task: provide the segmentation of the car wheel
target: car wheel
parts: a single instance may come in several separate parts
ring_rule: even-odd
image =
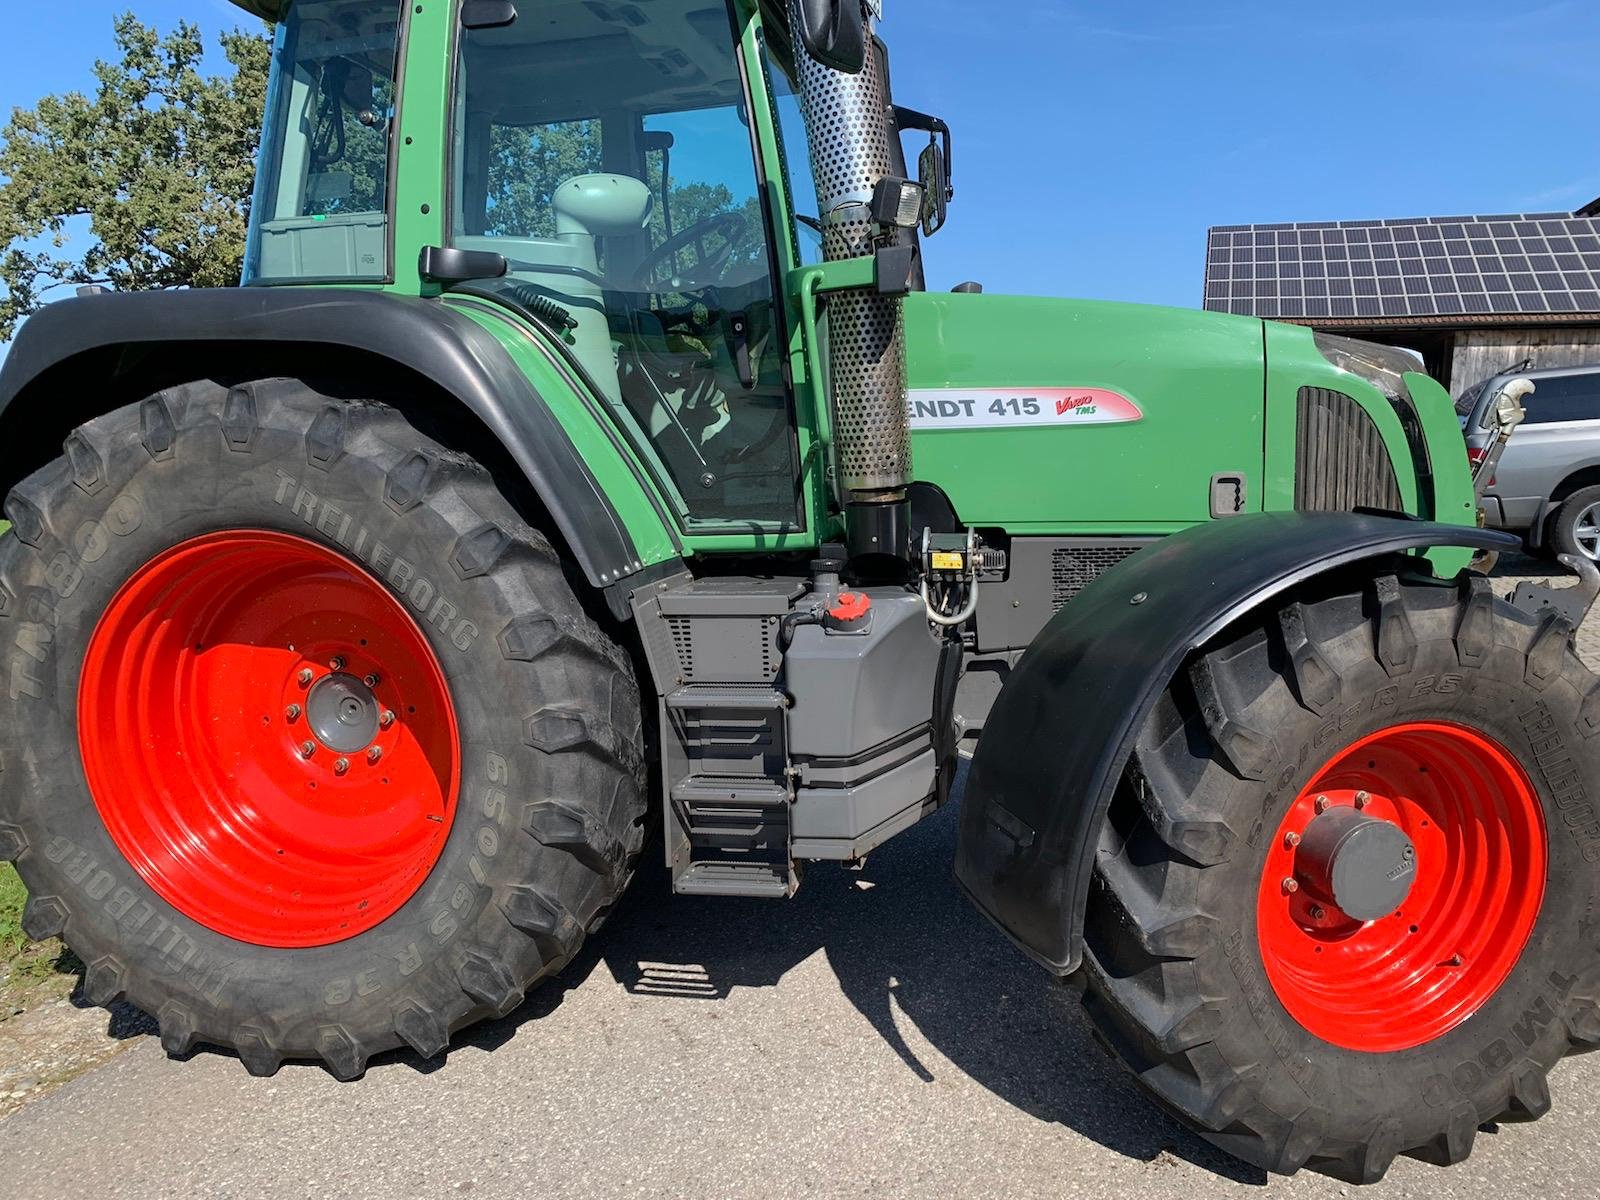
[[[1580,490],[1566,499],[1556,513],[1553,525],[1553,544],[1558,553],[1576,554],[1600,562],[1600,487],[1589,487]]]

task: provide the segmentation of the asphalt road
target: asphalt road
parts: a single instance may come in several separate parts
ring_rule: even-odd
[[[1152,1107],[1093,1040],[1072,996],[1025,960],[960,897],[950,876],[955,825],[953,808],[891,842],[860,872],[815,867],[791,903],[672,898],[662,867],[645,869],[611,921],[564,976],[506,1020],[472,1030],[440,1064],[396,1054],[374,1063],[363,1081],[340,1085],[316,1067],[291,1065],[270,1081],[251,1079],[233,1057],[204,1051],[185,1062],[168,1061],[144,1021],[123,1014],[108,1032],[135,1041],[131,1050],[0,1121],[0,1195],[12,1200],[70,1196],[300,1198],[314,1196],[736,1197],[850,1196],[1101,1197],[1193,1200],[1241,1194],[1325,1198],[1360,1191],[1313,1174],[1273,1180],[1216,1152]],[[1600,1055],[1565,1062],[1551,1079],[1556,1111],[1536,1124],[1487,1130],[1468,1164],[1445,1171],[1402,1159],[1367,1197],[1596,1197],[1600,1192],[1593,1132],[1600,1127]],[[1586,660],[1600,667],[1600,618],[1579,635]],[[1501,580],[1546,573],[1522,559],[1501,567]]]
[[[288,1066],[273,1080],[250,1079],[236,1059],[213,1052],[169,1062],[153,1037],[0,1122],[0,1193],[8,1197],[232,1197],[534,1195],[541,1197],[1052,1196],[1211,1197],[1249,1193],[1318,1198],[1357,1191],[1317,1175],[1272,1181],[1211,1149],[1153,1108],[1093,1041],[1072,997],[1027,962],[960,898],[950,876],[955,811],[949,810],[885,847],[862,872],[815,868],[792,903],[671,898],[661,869],[643,873],[611,922],[560,982],[541,991],[509,1019],[475,1030],[439,1064],[396,1054],[374,1064],[361,1082],[341,1085],[313,1066]],[[1557,1111],[1538,1124],[1489,1131],[1469,1164],[1445,1172],[1403,1159],[1371,1197],[1595,1197],[1594,1130],[1600,1122],[1600,1056],[1567,1062],[1552,1079]]]

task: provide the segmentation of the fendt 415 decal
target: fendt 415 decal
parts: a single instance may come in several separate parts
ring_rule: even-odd
[[[909,421],[914,430],[938,430],[1129,423],[1140,421],[1144,415],[1138,405],[1121,393],[1102,388],[1084,387],[1078,388],[1010,389],[912,389],[908,395]]]

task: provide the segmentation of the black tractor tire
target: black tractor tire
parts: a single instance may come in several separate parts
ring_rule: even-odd
[[[1084,1002],[1099,1035],[1159,1103],[1226,1152],[1269,1171],[1290,1174],[1305,1166],[1353,1183],[1376,1182],[1401,1153],[1443,1166],[1466,1158],[1481,1124],[1538,1118],[1551,1106],[1547,1074],[1564,1055],[1600,1048],[1600,822],[1593,803],[1600,780],[1600,689],[1572,650],[1571,627],[1552,614],[1536,618],[1494,597],[1483,577],[1467,573],[1455,585],[1382,577],[1345,594],[1305,594],[1229,631],[1190,661],[1144,726],[1101,835],[1087,916]],[[1300,844],[1279,829],[1326,761],[1364,738],[1411,723],[1448,723],[1494,740],[1514,758],[1533,786],[1524,807],[1541,813],[1549,874],[1525,948],[1477,1012],[1419,1045],[1366,1052],[1323,1039],[1292,1015],[1268,975],[1257,910],[1276,874],[1275,846]]]
[[[1586,547],[1580,539],[1579,533],[1586,514],[1600,510],[1600,486],[1582,488],[1564,500],[1551,519],[1551,544],[1554,554],[1571,554],[1594,561],[1600,550],[1600,543],[1591,544]]]
[[[517,1009],[530,987],[563,968],[624,890],[645,836],[646,778],[640,699],[630,659],[585,612],[549,539],[528,524],[478,462],[424,434],[394,406],[332,397],[290,378],[227,386],[203,381],[165,391],[86,423],[67,438],[63,455],[17,485],[4,506],[16,535],[0,541],[0,652],[12,702],[0,731],[0,854],[14,862],[29,893],[23,928],[35,940],[59,935],[86,965],[83,992],[100,1006],[123,998],[157,1017],[164,1049],[181,1056],[203,1043],[235,1050],[251,1074],[271,1075],[285,1059],[319,1059],[339,1079],[361,1076],[371,1055],[404,1045],[427,1059],[443,1054],[454,1030]],[[399,601],[425,636],[446,682],[459,733],[459,800],[435,863],[392,916],[343,940],[288,949],[224,935],[168,904],[117,848],[91,794],[79,742],[78,703],[86,646],[117,591],[147,563],[188,539],[230,530],[276,531],[332,549]]]

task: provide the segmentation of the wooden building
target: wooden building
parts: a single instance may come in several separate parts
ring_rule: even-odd
[[[1429,372],[1457,395],[1480,380],[1529,360],[1534,368],[1600,363],[1600,201],[1575,212],[1222,226],[1208,230],[1205,308],[1254,315],[1408,348],[1421,354]]]

